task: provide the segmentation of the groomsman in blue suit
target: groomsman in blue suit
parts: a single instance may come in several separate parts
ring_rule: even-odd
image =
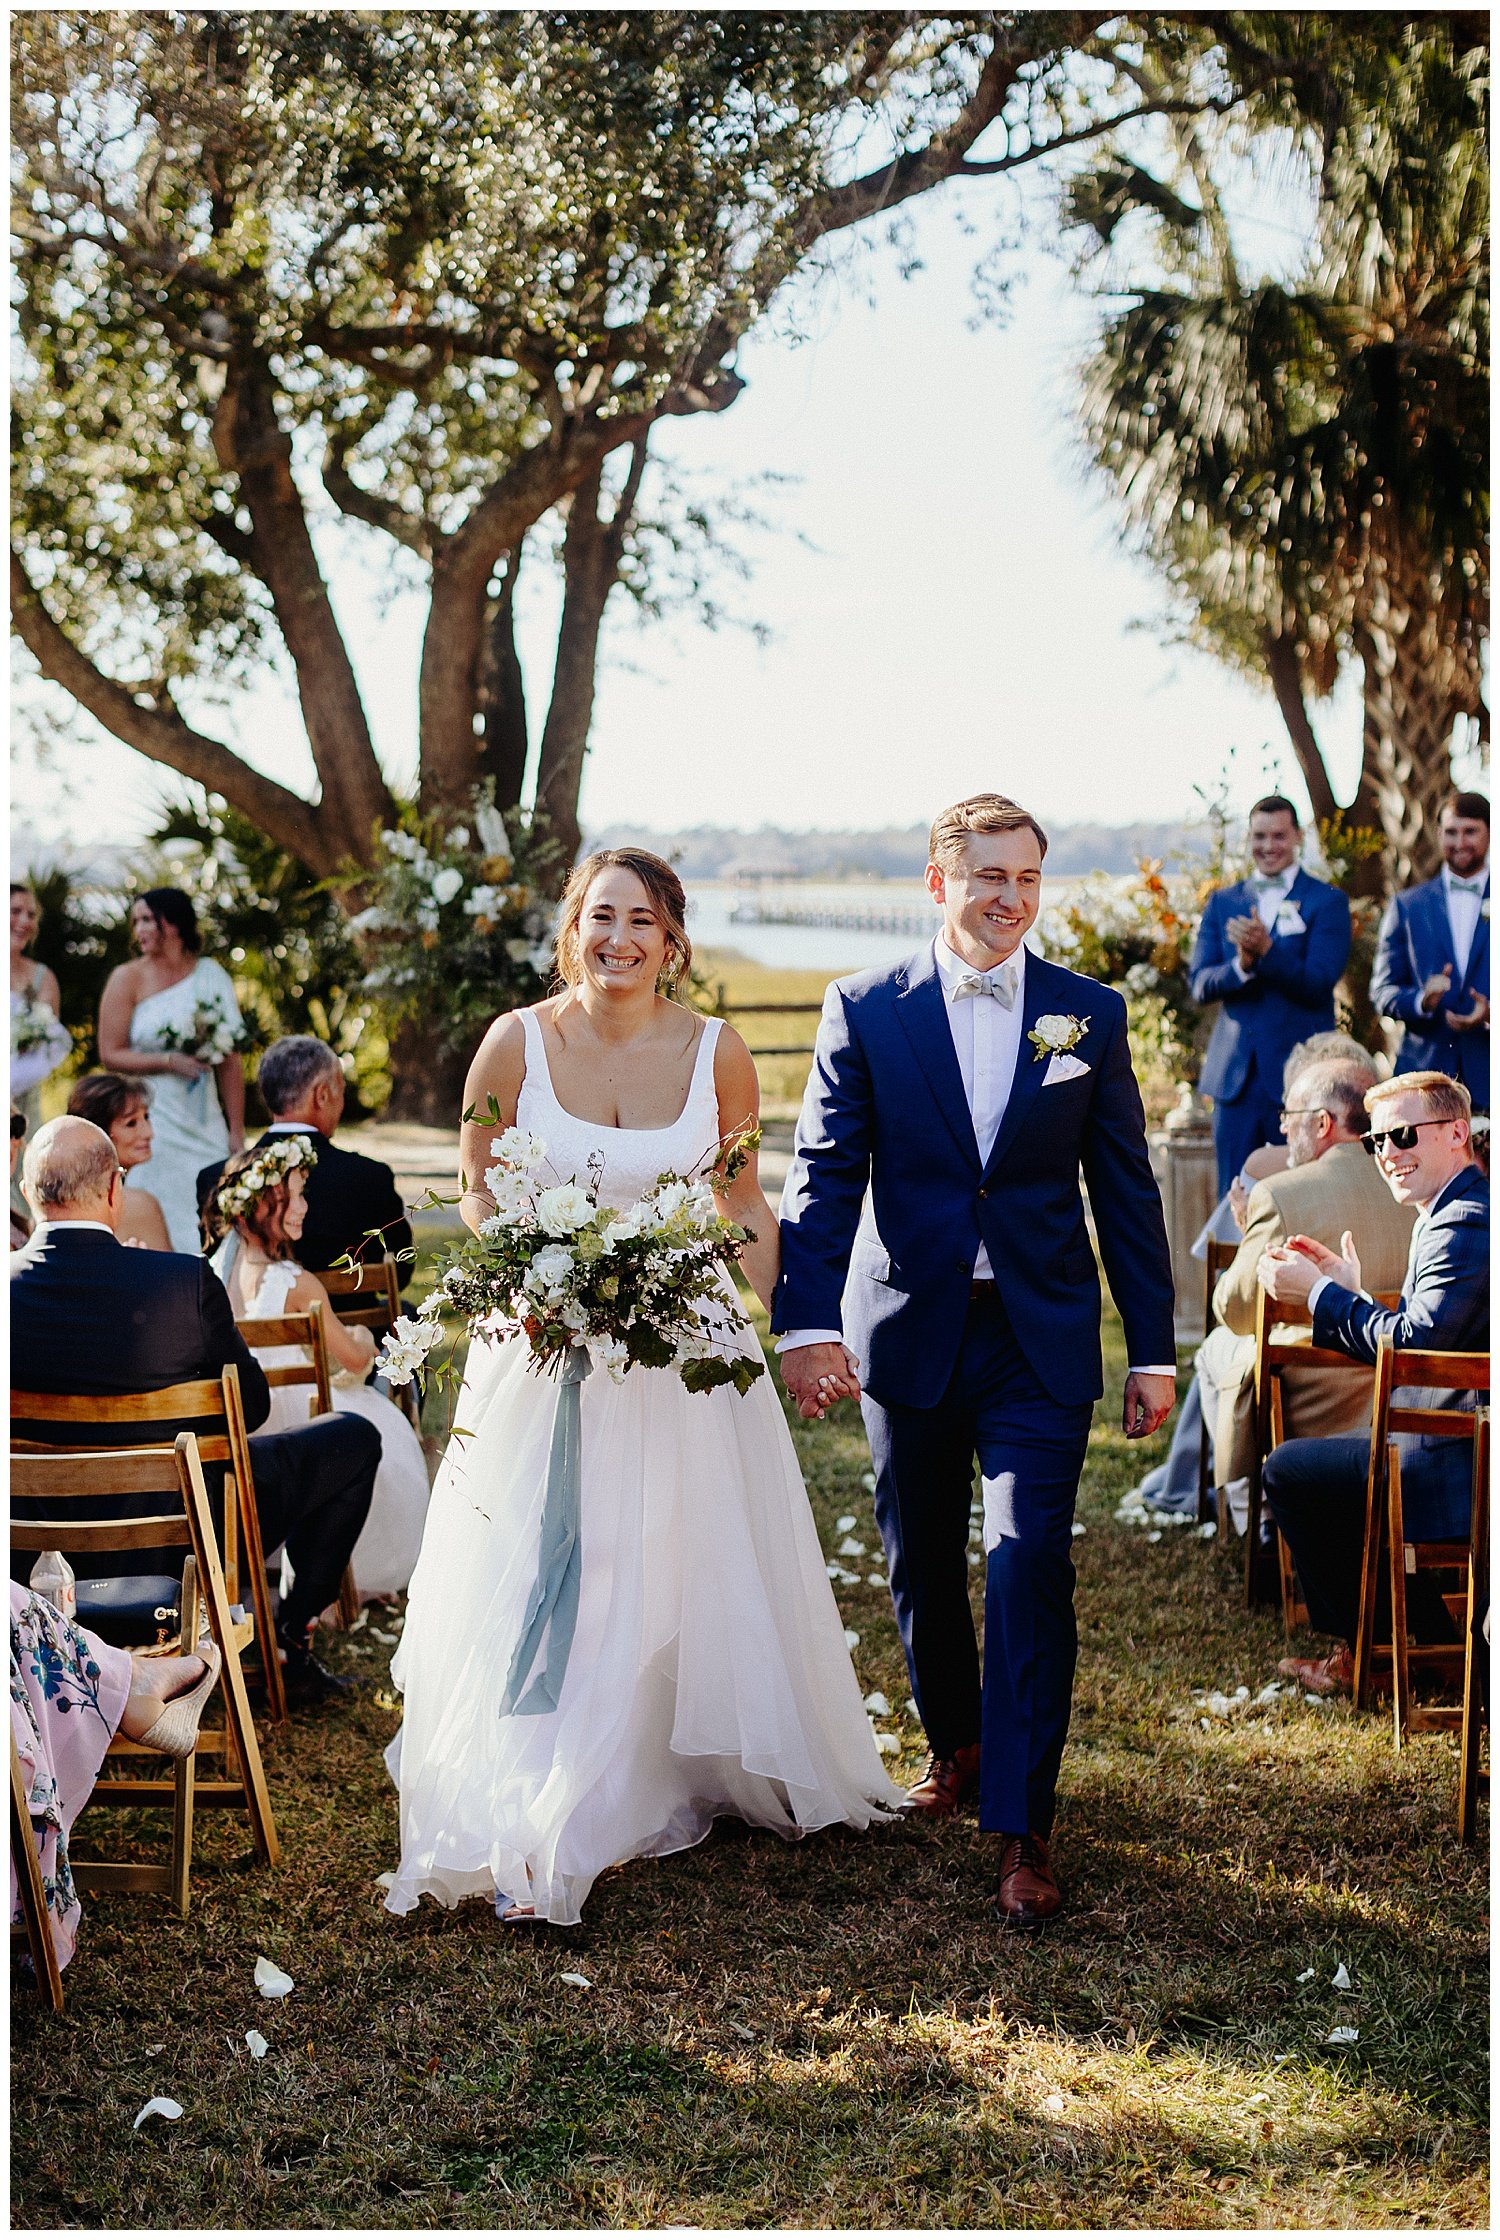
[[[1309,876],[1299,865],[1300,825],[1294,805],[1280,795],[1267,795],[1252,807],[1249,822],[1249,846],[1255,869],[1253,876],[1211,894],[1200,923],[1189,966],[1194,1001],[1221,1004],[1198,1086],[1212,1100],[1219,1192],[1224,1196],[1252,1150],[1279,1141],[1284,1062],[1299,1041],[1335,1025],[1333,992],[1350,953],[1351,925],[1348,901],[1340,891]]]
[[[1488,800],[1476,793],[1456,793],[1441,815],[1442,870],[1436,878],[1392,898],[1382,923],[1370,994],[1377,1011],[1404,1024],[1398,1063],[1401,1070],[1436,1070],[1464,1083],[1476,1110],[1489,1111],[1490,1056],[1489,1015],[1490,963],[1488,846],[1490,813]]]
[[[1032,1927],[1062,1903],[1048,1852],[1076,1658],[1071,1520],[1095,1402],[1102,1392],[1099,1282],[1080,1189],[1080,1171],[1128,1348],[1125,1435],[1147,1437],[1170,1413],[1174,1391],[1173,1278],[1119,993],[1028,953],[1023,941],[1038,912],[1046,837],[1030,813],[992,793],[961,802],[934,823],[925,883],[943,913],[937,940],[898,965],[831,984],[782,1204],[782,1267],[772,1314],[786,1383],[805,1418],[860,1392],[876,1475],[876,1507],[911,1684],[933,1755],[909,1808],[944,1819],[977,1794],[981,1828],[1000,1836],[996,1906],[1004,1923]],[[969,1603],[970,1498],[976,1454],[982,1479],[986,1562],[983,1672]]]

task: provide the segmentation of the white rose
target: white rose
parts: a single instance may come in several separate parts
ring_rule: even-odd
[[[613,1250],[618,1244],[638,1237],[641,1233],[641,1222],[638,1208],[632,1208],[627,1212],[618,1214],[608,1222],[601,1235],[607,1250]]]
[[[451,836],[451,843],[453,847],[462,852],[468,850],[470,843],[470,835],[466,827],[458,827]]]
[[[536,1201],[537,1218],[548,1235],[560,1237],[574,1233],[592,1218],[594,1208],[586,1192],[575,1183],[563,1183],[541,1192]]]
[[[439,869],[434,875],[430,883],[430,891],[435,902],[440,907],[447,906],[462,890],[464,882],[462,873],[454,867],[448,866]]]
[[[488,1219],[484,1225],[484,1233],[494,1235],[506,1227],[530,1223],[536,1216],[536,1202],[529,1183],[510,1169],[496,1166],[486,1171],[485,1185],[494,1202],[493,1229]]]
[[[535,1296],[557,1297],[564,1291],[571,1280],[575,1269],[573,1254],[563,1245],[549,1245],[541,1249],[534,1258],[524,1280],[524,1288]]]
[[[533,1133],[513,1126],[491,1141],[490,1149],[493,1156],[518,1169],[531,1170],[541,1165],[547,1156],[544,1142]]]
[[[439,914],[437,908],[430,904],[420,904],[415,913],[415,921],[419,930],[436,932],[439,928]]]
[[[480,884],[473,888],[465,900],[463,906],[465,914],[493,918],[498,915],[504,901],[503,890],[492,885]]]
[[[622,1382],[630,1367],[629,1351],[624,1339],[604,1333],[589,1340],[589,1350],[596,1366],[604,1368],[614,1383]]]
[[[1032,1032],[1034,1036],[1045,1048],[1055,1051],[1064,1049],[1079,1036],[1078,1022],[1065,1015],[1044,1015],[1039,1017]]]
[[[658,1221],[666,1222],[687,1204],[689,1196],[689,1186],[676,1178],[662,1185],[654,1194],[651,1201]]]

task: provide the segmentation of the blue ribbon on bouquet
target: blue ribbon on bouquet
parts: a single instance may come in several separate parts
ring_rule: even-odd
[[[563,1358],[539,1534],[538,1569],[500,1707],[502,1716],[543,1714],[557,1710],[576,1623],[581,1565],[581,1385],[593,1367],[586,1348],[574,1344]],[[532,1677],[545,1637],[546,1651],[543,1667]]]

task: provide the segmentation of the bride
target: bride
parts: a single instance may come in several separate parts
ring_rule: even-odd
[[[576,1923],[597,1874],[623,1858],[668,1854],[699,1842],[722,1813],[792,1838],[838,1822],[862,1829],[900,1804],[874,1746],[788,1431],[770,1380],[690,1395],[673,1370],[633,1369],[619,1385],[596,1373],[582,1383],[581,1583],[572,1649],[555,1711],[502,1713],[500,1702],[532,1589],[557,1387],[533,1371],[524,1339],[472,1343],[453,1439],[435,1485],[393,1678],[404,1695],[404,1723],[386,1757],[400,1790],[401,1859],[385,1905],[404,1915],[427,1893],[452,1906],[470,1895],[492,1896],[503,1919]],[[499,1122],[465,1124],[460,1142],[464,1222],[477,1231],[493,1203],[478,1187],[497,1129],[515,1124],[543,1139],[557,1180],[601,1172],[600,1202],[623,1208],[667,1170],[685,1174],[756,1118],[759,1091],[751,1056],[735,1031],[683,1008],[664,993],[690,965],[683,887],[666,862],[640,849],[600,851],[575,868],[563,897],[556,945],[562,994],[492,1024],[467,1078],[466,1109],[499,1105]],[[756,1233],[742,1264],[758,1296],[769,1304],[779,1265],[778,1230],[751,1163],[721,1194],[721,1210]]]

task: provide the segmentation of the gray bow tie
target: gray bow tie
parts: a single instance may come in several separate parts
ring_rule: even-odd
[[[970,974],[959,980],[954,989],[954,1000],[969,997],[989,996],[1000,1002],[1007,1010],[1013,1008],[1017,990],[1017,977],[1013,967],[1002,966],[987,974]]]
[[[1261,894],[1280,890],[1284,891],[1290,884],[1290,878],[1285,875],[1276,875],[1272,877],[1255,877],[1249,883]]]
[[[1483,896],[1485,884],[1483,878],[1466,881],[1453,877],[1449,883],[1450,892]]]

